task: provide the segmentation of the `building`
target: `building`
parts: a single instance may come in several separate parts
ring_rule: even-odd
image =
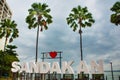
[[[12,14],[12,13],[7,3],[6,4],[6,0],[0,0],[0,20],[6,19],[7,18],[11,18]]]
[[[0,21],[1,21],[7,18],[11,19],[12,15],[12,13],[6,1],[7,0],[0,0]],[[0,39],[0,50],[3,50],[4,48],[4,43],[5,39],[3,38],[4,39]]]

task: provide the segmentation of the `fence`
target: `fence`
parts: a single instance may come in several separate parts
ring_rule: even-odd
[[[112,73],[110,71],[106,71],[108,72],[105,72],[105,80],[112,80]],[[113,75],[114,80],[120,80],[120,72],[119,71],[115,71],[114,70]]]
[[[25,72],[19,74],[17,73],[13,73],[13,80],[106,80],[104,78],[104,74],[92,74],[92,79],[89,78],[89,74],[82,74],[84,73],[80,74],[77,74],[76,76],[73,74],[58,74],[54,73],[50,74],[49,73],[47,74],[33,73],[23,73]]]

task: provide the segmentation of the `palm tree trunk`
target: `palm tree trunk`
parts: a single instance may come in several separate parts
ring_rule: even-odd
[[[80,27],[79,31],[80,37],[80,46],[81,58],[81,62],[83,60],[83,56],[82,45],[82,35],[81,24]]]
[[[37,32],[36,43],[36,58],[35,62],[37,62],[38,56],[38,44],[39,32],[39,24],[37,28]]]
[[[5,52],[7,41],[7,36],[5,39],[4,50]]]

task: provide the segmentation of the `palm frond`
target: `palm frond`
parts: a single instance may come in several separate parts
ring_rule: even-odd
[[[48,18],[46,21],[48,24],[52,23],[52,20]]]
[[[40,4],[41,6],[41,3],[39,3],[39,5],[36,3],[34,3],[31,5],[33,10],[34,9],[35,9],[39,7]]]
[[[1,26],[0,29],[1,27],[0,38],[5,37],[5,38],[9,38],[9,41],[12,42],[13,40],[13,38],[17,38],[18,36],[19,30],[18,32],[17,25],[13,19],[13,21],[9,19],[5,19],[1,22]]]
[[[44,26],[44,29],[47,30],[48,28],[48,26]]]
[[[84,13],[87,13],[88,12],[87,7],[84,7],[83,10]]]
[[[47,6],[44,2],[41,6],[42,6],[42,10],[47,10],[45,9],[49,6],[48,5]],[[50,11],[49,9],[48,11]]]
[[[95,21],[95,20],[91,18],[90,20],[89,18],[89,22],[94,23]]]
[[[111,11],[113,11],[117,13],[120,13],[120,2],[119,1],[115,3],[111,9]]]
[[[77,8],[73,8],[72,11],[74,14],[78,14],[78,12]]]

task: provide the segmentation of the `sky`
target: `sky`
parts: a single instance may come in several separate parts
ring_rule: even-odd
[[[40,53],[44,52],[57,51],[62,51],[62,61],[69,61],[73,60],[74,62],[73,67],[76,68],[80,61],[80,43],[78,31],[74,32],[72,30],[69,26],[66,21],[66,19],[73,8],[78,6],[79,4],[83,7],[87,6],[89,11],[90,12],[91,12],[94,19],[95,19],[95,23],[90,28],[86,27],[87,28],[82,28],[83,34],[82,33],[83,43],[83,58],[89,65],[91,60],[93,60],[97,61],[101,59],[104,61],[104,69],[106,70],[110,70],[110,62],[112,61],[114,70],[120,70],[120,37],[120,26],[117,26],[111,23],[110,22],[110,16],[113,12],[110,11],[110,9],[114,3],[119,0],[71,0],[6,0],[13,14],[12,19],[13,20],[15,20],[18,26],[17,26],[19,30],[19,38],[15,39],[13,43],[11,44],[15,44],[18,48],[17,49],[18,56],[21,62],[31,61],[35,61],[35,56],[36,36],[36,29],[32,29],[30,30],[28,29],[28,25],[25,21],[25,19],[28,14],[28,9],[32,8],[31,7],[31,4],[35,2],[46,3],[49,7],[51,10],[50,14],[52,15],[53,19],[53,23],[48,26],[48,30],[46,30],[42,32],[40,32],[39,39],[39,51],[38,58],[41,62],[42,54]],[[48,61],[50,60],[45,60]]]

